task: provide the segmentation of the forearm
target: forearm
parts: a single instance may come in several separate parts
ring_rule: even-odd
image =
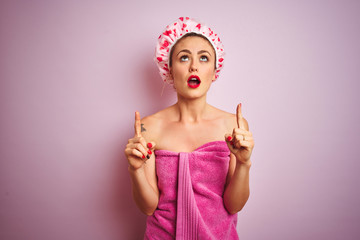
[[[140,168],[136,170],[129,168],[130,177],[131,177],[132,190],[133,198],[137,205],[144,214],[148,215],[152,215],[155,210],[156,209],[158,204],[159,194],[150,184],[147,178],[143,167]]]
[[[224,203],[225,207],[230,214],[234,214],[242,209],[246,203],[249,197],[250,192],[249,183],[249,174],[251,162],[244,164],[237,163],[234,173],[230,181],[225,190],[224,195]]]

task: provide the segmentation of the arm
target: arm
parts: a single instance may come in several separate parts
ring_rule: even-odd
[[[250,194],[249,181],[249,173],[251,165],[251,162],[244,164],[238,162],[233,154],[231,154],[230,166],[229,171],[228,183],[225,189],[224,196],[224,203],[225,207],[230,214],[234,214],[242,209],[245,205],[248,199]]]
[[[143,164],[141,168],[135,169],[130,165],[128,169],[130,175],[132,187],[132,192],[134,200],[139,208],[144,214],[148,215],[152,215],[156,209],[158,204],[159,195],[159,191],[158,191],[156,178],[155,171],[155,158],[153,154],[147,162],[146,160],[146,164]]]
[[[254,146],[254,142],[251,131],[250,133],[247,121],[242,117],[241,110],[241,105],[238,105],[236,118],[237,120],[237,128],[234,128],[232,135],[228,134],[224,136],[226,140],[229,148],[231,152],[229,168],[229,172],[227,181],[227,185],[225,189],[224,196],[224,204],[229,213],[233,214],[239,211],[243,208],[246,203],[248,199],[250,194],[249,181],[249,173],[251,165],[250,157]]]
[[[128,170],[130,175],[132,187],[132,191],[133,197],[137,205],[141,211],[147,215],[152,215],[158,205],[159,193],[157,185],[157,181],[155,169],[155,157],[153,151],[156,143],[147,143],[144,137],[143,138],[142,128],[140,120],[140,116],[137,111],[135,114],[135,135],[133,139],[129,139],[128,143],[125,149],[125,154],[128,160],[129,165]]]

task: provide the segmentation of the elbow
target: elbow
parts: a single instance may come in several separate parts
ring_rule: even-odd
[[[236,210],[227,208],[226,209],[230,215],[236,214],[238,212]]]
[[[141,209],[141,210],[145,215],[149,216],[153,215],[156,209],[157,209],[157,205],[155,206],[154,206],[146,208]]]
[[[230,215],[236,214],[239,210],[230,204],[225,201],[224,202],[224,206],[227,211]]]
[[[246,203],[246,201],[239,201],[241,202],[237,201],[236,202],[230,201],[226,201],[226,199],[224,199],[224,203],[225,209],[226,209],[228,213],[232,215],[237,213],[241,211],[244,207]]]
[[[153,215],[158,206],[158,200],[146,201],[140,201],[139,199],[135,198],[135,201],[138,208],[142,213],[148,216],[149,216]]]
[[[151,210],[143,211],[144,214],[148,216],[152,216],[154,213],[156,209]]]
[[[226,209],[230,215],[236,214],[236,213],[240,212],[243,208],[244,206],[239,207],[241,208],[226,208]]]
[[[152,216],[154,212],[155,211],[151,212],[144,212],[144,214],[148,216]]]

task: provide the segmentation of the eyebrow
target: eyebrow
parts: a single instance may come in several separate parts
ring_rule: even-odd
[[[199,53],[197,54],[208,53],[211,57],[211,54],[206,50],[201,50],[197,52]],[[184,49],[180,51],[177,55],[178,55],[182,52],[185,52],[191,54],[191,51],[187,49]]]

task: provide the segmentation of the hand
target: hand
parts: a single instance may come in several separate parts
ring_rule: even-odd
[[[155,147],[155,143],[151,142],[147,143],[145,139],[142,137],[141,130],[141,121],[139,112],[135,112],[135,126],[134,124],[135,131],[135,135],[133,138],[129,139],[125,149],[125,154],[128,160],[129,165],[129,169],[136,170],[142,167],[151,156]]]
[[[237,119],[237,124],[238,128],[234,128],[232,134],[227,134],[225,135],[225,139],[229,148],[230,151],[234,154],[236,158],[238,163],[250,163],[250,157],[254,146],[254,142],[253,137],[251,132],[246,129],[246,121],[243,119],[241,111],[241,102],[237,107],[236,117]]]

